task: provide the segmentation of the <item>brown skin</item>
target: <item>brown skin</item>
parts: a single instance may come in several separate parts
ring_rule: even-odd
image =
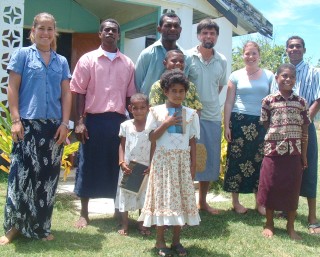
[[[119,33],[117,24],[110,22],[105,22],[103,28],[99,33],[99,37],[101,40],[101,46],[103,50],[110,52],[117,52],[117,42],[120,38],[120,33]],[[76,93],[76,111],[77,115],[75,131],[76,136],[79,141],[84,144],[87,139],[89,139],[89,134],[85,125],[84,109],[85,107],[85,95],[80,94]],[[129,102],[129,98],[126,98],[126,105],[128,106]]]
[[[103,50],[114,53],[117,52],[117,42],[120,38],[120,33],[119,33],[117,24],[110,22],[105,22],[104,25],[99,33],[99,37],[101,40],[101,46]],[[86,127],[85,122],[85,95],[76,93],[76,99],[75,97],[76,105],[76,115],[77,113],[75,132],[77,139],[83,144],[85,144],[85,141],[89,139],[89,132]],[[88,225],[89,221],[88,212],[88,208],[89,198],[81,198],[81,209],[80,216],[79,220],[75,223],[75,227],[80,229],[84,228]],[[126,99],[126,106],[128,106],[130,98],[128,96]]]
[[[304,54],[306,53],[306,49],[303,45],[301,40],[299,39],[293,39],[288,42],[288,45],[286,49],[286,52],[289,58],[291,64],[296,65],[300,63],[303,59]],[[308,223],[311,224],[315,224],[319,221],[317,221],[316,208],[316,198],[307,198],[309,211],[308,218]],[[317,99],[309,108],[309,114],[312,121],[320,109],[320,99]],[[313,233],[320,234],[320,228],[315,228],[317,229],[310,229],[310,233]]]
[[[292,94],[292,89],[296,81],[296,75],[289,69],[284,69],[280,74],[276,75],[276,79],[278,84],[281,95],[286,99]],[[264,229],[262,233],[264,237],[271,238],[274,234],[274,224],[273,220],[274,214],[274,210],[272,209],[266,208],[266,223]],[[296,232],[294,228],[294,223],[296,215],[296,210],[292,211],[288,211],[287,222],[287,232],[289,236],[292,240],[301,240],[301,238]],[[301,160],[303,169],[307,168],[307,141],[302,137],[307,137],[308,133],[308,125],[302,125],[302,131]],[[263,124],[266,129],[270,128],[269,127],[269,122],[264,122]]]
[[[175,52],[171,52],[167,55],[169,56],[163,61],[164,67],[165,65],[166,70],[179,69],[182,71],[183,71],[185,66],[184,55],[180,53]]]
[[[183,85],[179,84],[173,84],[170,88],[164,91],[164,92],[168,99],[167,102],[167,107],[179,107],[184,99],[186,94],[186,91]],[[149,137],[150,141],[154,142],[161,137],[168,127],[172,125],[176,125],[181,123],[181,117],[176,117],[176,113],[172,116],[167,116],[167,117],[158,128],[150,132]],[[192,179],[194,179],[196,170],[196,141],[194,137],[189,140],[189,145],[191,149],[190,152],[191,165],[190,168]],[[157,226],[157,230],[156,243],[155,248],[166,248],[165,235],[164,237],[165,227],[163,226]],[[181,226],[173,226],[172,246],[177,246],[180,242],[180,238]],[[154,150],[151,151],[154,152]]]
[[[146,120],[149,108],[149,105],[143,100],[136,100],[130,104],[128,108],[129,112],[133,115],[134,119],[134,125],[136,131],[141,132],[145,129]],[[126,138],[121,136],[121,139],[119,149],[119,160],[123,160],[120,165],[120,167],[125,174],[131,174],[132,172],[128,163],[124,162],[125,158],[125,150]],[[120,212],[121,216],[121,228],[118,233],[125,236],[128,234],[128,226],[129,222],[128,217],[128,211]],[[138,227],[138,231],[139,229],[141,235],[147,236],[151,234],[150,230],[143,226],[143,222],[139,222]],[[144,175],[149,174],[150,167],[144,171]],[[153,150],[151,150],[150,161],[152,158],[151,154],[153,154]],[[153,143],[150,148],[152,149],[154,148]]]
[[[161,35],[162,44],[167,51],[175,49],[177,49],[176,41],[180,38],[180,34],[182,30],[179,20],[177,17],[164,17],[162,26],[157,26],[157,30],[162,36]]]

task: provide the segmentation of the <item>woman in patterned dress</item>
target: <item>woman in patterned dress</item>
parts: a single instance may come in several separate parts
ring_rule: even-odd
[[[260,54],[260,49],[256,42],[248,41],[243,48],[243,59],[245,64],[244,68],[233,72],[230,76],[228,84],[227,96],[224,109],[224,120],[225,138],[228,142],[226,170],[224,181],[224,191],[231,192],[233,209],[236,213],[243,214],[248,211],[239,201],[239,193],[256,193],[258,188],[260,169],[263,156],[263,141],[265,133],[265,129],[259,122],[261,101],[265,96],[269,94],[269,89],[274,77],[273,72],[259,68]],[[256,202],[256,208],[260,214],[265,215],[265,209]]]
[[[66,58],[56,53],[56,23],[54,17],[47,13],[41,13],[35,16],[30,36],[33,45],[21,48],[14,52],[7,68],[9,73],[8,94],[8,99],[12,122],[11,130],[13,142],[13,147],[11,155],[11,164],[9,176],[6,202],[4,214],[4,225],[5,235],[0,238],[0,245],[9,244],[17,235],[21,234],[29,238],[48,240],[55,239],[51,233],[51,220],[56,191],[60,170],[63,145],[68,133],[68,125],[72,99],[69,87],[70,73]]]
[[[145,202],[140,216],[138,220],[144,221],[143,225],[149,227],[153,225],[157,225],[157,236],[155,248],[160,256],[172,256],[172,251],[176,252],[179,256],[186,256],[186,251],[180,242],[180,235],[181,227],[187,224],[192,226],[199,224],[200,219],[197,208],[193,183],[193,179],[195,175],[196,162],[195,157],[196,138],[199,138],[200,133],[199,118],[195,110],[182,106],[181,104],[185,97],[189,84],[182,71],[177,69],[167,71],[162,75],[160,83],[168,99],[166,104],[151,107],[147,118],[146,129],[150,131],[149,138],[152,142],[156,142],[156,148],[152,160]],[[167,248],[164,236],[165,226],[173,226],[173,235],[171,249]],[[169,108],[176,108],[173,110],[181,110],[182,116],[175,111],[173,115],[169,116]],[[185,130],[179,131],[182,123],[185,124]]]

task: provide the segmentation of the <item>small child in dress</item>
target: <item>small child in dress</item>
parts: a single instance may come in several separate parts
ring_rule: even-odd
[[[266,223],[263,231],[263,235],[268,238],[273,236],[274,232],[274,228],[273,215],[275,210],[288,212],[287,223],[287,232],[290,238],[294,240],[300,240],[301,238],[294,229],[294,222],[298,205],[299,195],[303,171],[307,166],[307,157],[306,157],[308,137],[308,125],[310,122],[307,103],[305,99],[293,93],[293,89],[296,79],[296,69],[294,65],[290,64],[282,64],[277,71],[276,79],[279,87],[279,91],[266,97],[262,100],[261,119],[267,130],[265,138],[264,157],[262,164],[258,192],[258,200],[260,204],[266,207]]]
[[[145,129],[146,120],[149,108],[149,103],[146,95],[138,93],[131,96],[130,101],[129,110],[132,114],[134,118],[126,121],[121,124],[119,134],[120,138],[119,155],[119,164],[120,168],[119,175],[119,185],[124,173],[125,174],[130,174],[131,170],[128,166],[131,160],[149,166],[150,162],[150,151],[151,143],[149,140],[149,136]],[[115,204],[115,208],[118,209],[121,215],[121,224],[122,228],[117,232],[122,235],[128,235],[128,211],[134,211],[143,207],[146,192],[149,169],[144,171],[145,177],[138,194],[127,191],[118,186]],[[141,220],[138,226],[141,235],[150,235],[150,230],[144,227]]]
[[[187,224],[192,226],[199,224],[200,219],[196,203],[193,179],[195,175],[196,161],[196,138],[199,138],[200,134],[199,118],[195,110],[181,105],[186,95],[189,83],[182,71],[176,69],[167,71],[162,75],[160,80],[161,86],[167,98],[166,104],[151,107],[148,116],[146,126],[146,130],[150,131],[149,138],[151,142],[156,142],[156,147],[153,156],[145,202],[138,221],[144,221],[143,225],[149,227],[153,225],[157,225],[157,234],[155,247],[159,256],[172,256],[174,252],[181,256],[186,256],[187,252],[180,242],[180,237],[181,227]],[[173,226],[173,235],[171,249],[167,248],[164,236],[165,226]],[[178,111],[169,117],[168,108],[179,110],[185,115],[180,116]],[[177,129],[175,133],[167,128],[180,126],[182,124],[186,125],[184,130]]]

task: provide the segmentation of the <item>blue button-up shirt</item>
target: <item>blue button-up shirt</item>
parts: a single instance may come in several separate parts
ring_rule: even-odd
[[[26,119],[57,119],[61,120],[62,116],[61,99],[61,85],[62,81],[71,79],[71,76],[68,64],[66,58],[53,51],[52,50],[49,63],[47,67],[35,45],[28,47],[24,47],[17,50],[13,53],[7,68],[8,72],[13,71],[21,75],[21,83],[19,91],[19,109],[20,117]]]

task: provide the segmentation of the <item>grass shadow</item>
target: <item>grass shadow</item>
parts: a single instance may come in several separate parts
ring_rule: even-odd
[[[77,207],[75,204],[75,200],[79,199],[72,193],[66,192],[64,193],[57,193],[56,196],[55,201],[54,208],[60,211],[67,211],[73,213],[71,214],[75,214],[79,211],[77,211]]]
[[[111,233],[115,233],[118,234],[120,237],[125,237],[117,233],[118,231],[121,227],[117,219],[110,215],[107,215],[107,216],[95,218],[91,219],[89,225],[97,228],[97,232],[107,234]],[[139,231],[138,228],[138,223],[136,219],[129,218],[128,235],[124,238],[134,238],[143,239],[149,241],[155,240],[156,232],[155,228],[151,227],[151,229],[150,227],[151,235],[147,236],[142,236]]]
[[[102,248],[102,242],[109,239],[104,235],[98,234],[90,234],[73,232],[69,232],[62,230],[52,230],[56,240],[50,241],[45,241],[29,239],[21,236],[12,242],[16,253],[28,255],[33,254],[39,254],[39,249],[44,252],[49,251],[52,253],[58,253],[72,251],[82,251],[83,253],[87,252],[88,256],[95,252],[100,252]],[[92,242],[96,242],[93,245]]]
[[[228,257],[232,256],[224,253],[217,252],[215,249],[211,248],[209,250],[206,246],[206,248],[200,247],[194,244],[186,247],[187,252],[187,256],[192,257],[214,257],[212,256],[219,257]],[[154,247],[152,248],[147,248],[143,250],[144,255],[145,254],[147,253],[151,256],[157,256],[158,254],[158,250]],[[178,256],[175,252],[174,255],[174,256]]]

